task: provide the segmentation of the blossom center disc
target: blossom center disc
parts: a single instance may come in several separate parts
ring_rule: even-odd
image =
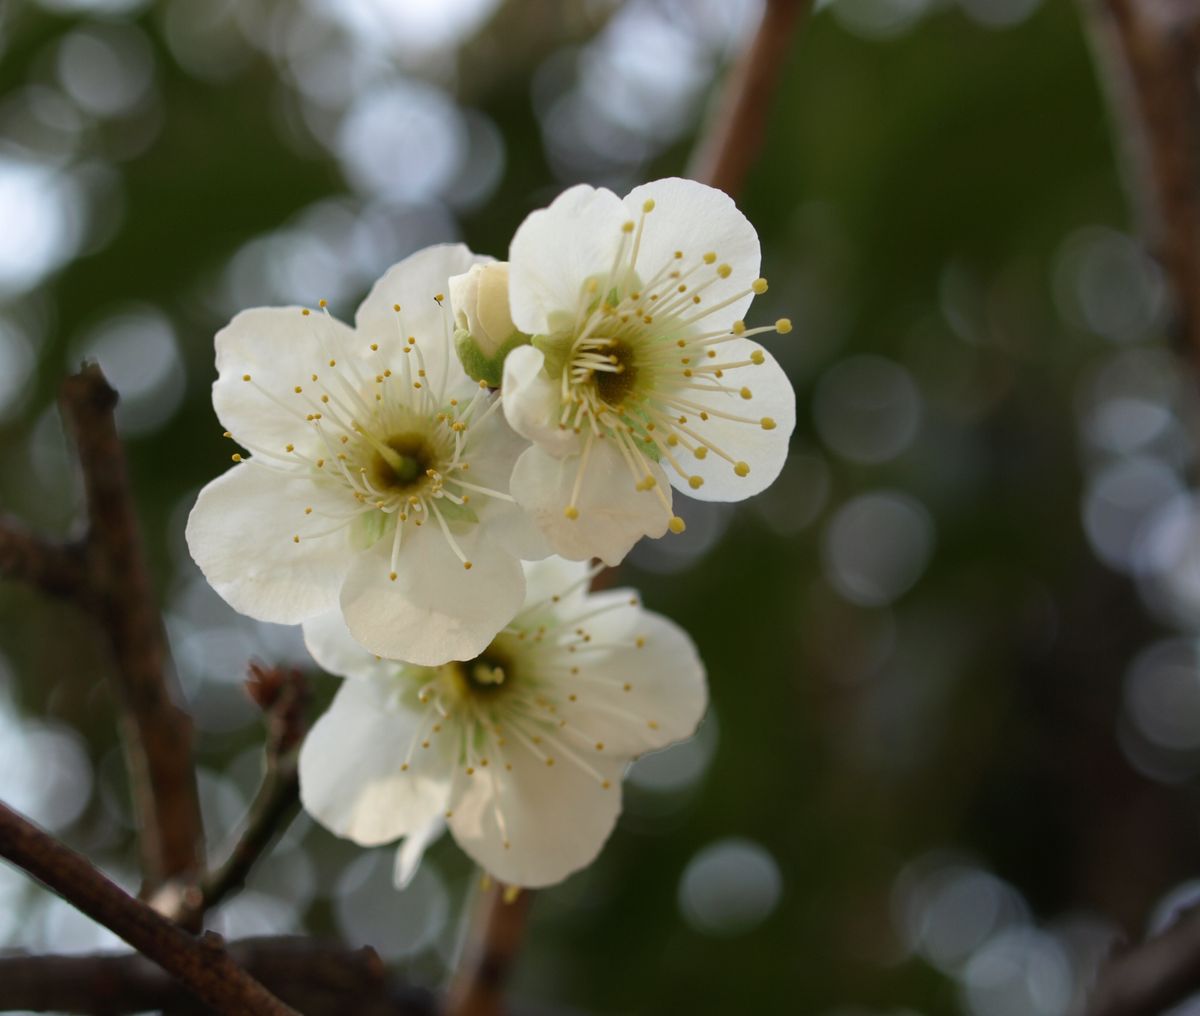
[[[422,435],[410,433],[392,436],[380,443],[369,466],[371,482],[376,489],[383,491],[406,491],[418,485],[435,463],[436,456]]]
[[[510,654],[499,649],[494,642],[483,654],[468,662],[447,664],[446,669],[454,695],[461,700],[494,701],[498,696],[511,689],[514,684],[513,663]]]
[[[596,393],[602,401],[613,407],[622,405],[635,388],[638,374],[633,347],[624,341],[617,340],[607,348],[607,357],[613,368],[612,370],[597,371],[594,376]]]

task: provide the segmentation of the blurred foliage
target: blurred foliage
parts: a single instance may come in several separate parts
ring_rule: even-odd
[[[793,463],[775,490],[732,511],[685,503],[690,532],[672,547],[639,548],[619,576],[694,634],[710,670],[715,720],[704,736],[716,749],[701,777],[669,792],[630,786],[627,814],[596,866],[539,898],[516,989],[522,997],[596,1012],[1063,1013],[1108,933],[1139,930],[1155,900],[1193,873],[1197,836],[1190,789],[1197,745],[1151,763],[1131,745],[1122,681],[1133,655],[1170,628],[1123,575],[1097,561],[1080,520],[1101,455],[1079,428],[1089,378],[1134,343],[1162,352],[1153,313],[1129,342],[1115,344],[1062,293],[1071,238],[1087,227],[1129,228],[1107,124],[1075,5],[1049,0],[1011,25],[987,27],[953,4],[845,3],[896,15],[886,32],[855,34],[861,19],[823,8],[798,38],[771,116],[768,140],[741,204],[761,233],[770,292],[754,309],[761,321],[790,313],[798,327],[772,346],[795,380],[800,408]],[[402,233],[394,257],[457,231],[475,249],[501,256],[522,216],[579,177],[617,186],[682,171],[704,104],[682,106],[676,130],[590,171],[553,156],[552,120],[536,100],[586,65],[588,48],[622,14],[603,5],[510,1],[450,49],[391,67],[458,93],[503,138],[503,173],[481,203],[428,192],[404,202],[363,193],[346,161],[313,126],[336,114],[300,91],[273,51],[242,43],[222,74],[186,70],[165,40],[183,3],[98,13],[18,2],[2,9],[0,152],[28,158],[9,113],[31,81],[56,89],[56,45],[89,19],[136,24],[154,54],[153,94],[129,114],[91,119],[61,167],[101,162],[118,182],[93,201],[92,223],[112,216],[108,236],[10,298],[2,318],[37,350],[36,368],[5,407],[0,427],[0,504],[34,524],[61,532],[78,523],[78,501],[49,407],[86,331],[131,302],[157,308],[173,326],[186,389],[162,424],[130,436],[129,450],[155,575],[173,613],[199,628],[180,531],[194,492],[229,462],[209,400],[211,337],[229,316],[231,258],[258,236],[297,225],[312,204],[345,195],[361,222],[377,215]],[[113,713],[90,632],[69,610],[5,587],[0,642],[26,722],[47,718],[83,733],[100,790],[62,835],[120,872],[134,857],[114,745]],[[995,995],[983,954],[1000,905],[984,892],[948,927],[977,952],[930,965],[929,921],[906,888],[940,851],[1001,880],[1025,927],[1069,973],[1055,1008],[1021,1008],[1049,961]],[[700,849],[730,837],[753,841],[774,860],[782,889],[748,929],[707,927],[680,904],[685,869]],[[190,694],[224,703],[199,744],[203,765],[245,795],[252,785],[259,733],[233,682],[197,672],[194,652],[179,661]],[[316,883],[295,920],[318,935],[338,931],[337,879],[360,852],[307,825],[299,828]],[[886,454],[897,388],[837,395],[830,369],[867,354],[886,358],[917,397],[893,422],[914,432]],[[1162,402],[1177,436],[1155,451],[1183,484],[1193,456],[1183,398]],[[404,965],[418,980],[437,981],[455,941],[452,924]],[[473,877],[448,842],[431,855],[457,909]],[[641,3],[681,31],[702,30],[713,4]],[[63,945],[34,918],[6,932],[12,945]],[[273,30],[322,8],[253,3]],[[346,318],[383,262],[332,301]],[[847,571],[882,569],[881,591],[857,593]],[[372,899],[377,927],[409,904],[399,895]],[[397,171],[428,156],[418,139],[391,152]],[[267,655],[284,637],[246,628],[247,643]],[[876,496],[853,526],[842,510],[866,494]],[[1026,11],[1029,5],[973,3],[964,10]],[[845,455],[863,426],[866,453]],[[320,291],[283,294],[315,304]]]

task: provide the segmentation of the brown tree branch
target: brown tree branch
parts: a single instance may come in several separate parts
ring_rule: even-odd
[[[429,991],[400,983],[390,977],[378,955],[370,947],[352,950],[340,944],[304,938],[249,938],[227,944],[227,951],[232,960],[281,999],[310,1016],[435,1016],[438,1003]],[[15,1010],[115,1016],[150,1011],[168,1011],[175,1016],[197,1016],[210,1011],[179,983],[139,953],[75,956],[18,954],[0,957],[0,1011]]]
[[[513,891],[494,885],[479,894],[463,956],[450,987],[445,1008],[446,1016],[500,1016],[505,1012],[504,989],[514,967],[522,942],[533,895],[529,890],[514,895]]]
[[[1182,913],[1175,923],[1158,936],[1113,958],[1102,971],[1085,1010],[1087,1016],[1154,1016],[1200,991],[1200,907],[1192,907]]]
[[[0,516],[0,579],[9,579],[23,582],[36,588],[49,595],[66,599],[78,599],[87,584],[81,545],[51,543],[29,532],[13,520]]]
[[[767,0],[762,19],[752,43],[729,73],[713,118],[697,146],[689,170],[690,177],[720,189],[734,198],[738,197],[764,143],[772,101],[802,18],[811,8],[812,0]]]
[[[190,717],[176,705],[181,696],[170,669],[165,636],[142,551],[123,449],[112,416],[118,397],[94,363],[67,379],[60,393],[60,407],[75,441],[83,475],[90,526],[85,545],[88,584],[86,600],[106,631],[114,657],[122,733],[141,836],[143,871],[150,888],[168,878],[193,873],[201,867],[203,835],[191,750],[192,730]]]
[[[1200,92],[1196,77],[1200,61],[1200,6],[1192,0],[1085,0],[1098,68],[1109,93],[1116,130],[1128,164],[1128,176],[1146,244],[1164,270],[1172,295],[1174,333],[1200,360]]]
[[[217,935],[207,934],[197,939],[147,905],[130,896],[86,860],[9,808],[0,803],[0,855],[20,867],[79,910],[106,927],[182,982],[197,996],[220,1013],[272,1016],[297,1016],[294,1010],[272,995],[233,960]]]

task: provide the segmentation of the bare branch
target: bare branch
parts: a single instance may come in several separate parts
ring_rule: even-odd
[[[165,635],[143,556],[124,455],[113,417],[117,396],[96,364],[90,364],[64,382],[59,403],[76,444],[86,490],[90,527],[86,543],[90,605],[107,633],[114,656],[122,732],[141,835],[143,869],[149,888],[170,877],[192,873],[201,868],[203,835],[191,752],[192,730],[190,717],[176,705],[181,697],[169,667]]]
[[[762,148],[773,98],[802,18],[811,7],[812,0],[767,0],[762,19],[752,44],[741,56],[726,81],[716,113],[695,150],[689,172],[692,178],[720,189],[736,199],[740,195],[746,179]]]
[[[352,951],[339,943],[302,938],[251,938],[229,943],[226,951],[239,966],[287,1003],[300,1008],[308,1016],[434,1016],[438,1005],[430,992],[400,983],[390,977],[378,955],[370,947]],[[143,956],[136,954],[57,955],[33,956],[21,954],[0,957],[0,1012],[13,1010],[85,1014],[102,1013],[112,1016],[159,1010],[182,1016],[209,1012],[184,987]]]
[[[296,1016],[295,1011],[277,999],[233,961],[218,935],[193,936],[125,892],[86,860],[9,808],[0,803],[0,855],[16,864],[72,905],[106,927],[184,983],[197,996],[220,1013],[239,1014],[253,1013],[268,1016]]]
[[[1084,0],[1093,36],[1095,58],[1111,99],[1115,126],[1128,163],[1128,175],[1146,243],[1165,271],[1173,297],[1174,331],[1196,359],[1200,357],[1200,93],[1195,80],[1200,60],[1200,7],[1189,0]]]
[[[85,595],[87,581],[81,546],[51,543],[27,531],[11,519],[0,517],[0,579],[8,579],[24,582],[51,596],[66,599],[80,599]]]
[[[1085,1016],[1155,1016],[1200,991],[1200,907],[1192,907],[1181,914],[1176,922],[1160,935],[1113,958],[1103,969],[1089,1000]]]
[[[504,988],[515,964],[523,939],[533,893],[527,890],[515,895],[512,890],[497,886],[492,886],[479,894],[468,940],[465,944],[463,956],[449,990],[445,1011],[448,1016],[501,1016],[506,1010],[504,1002]]]
[[[161,913],[184,922],[197,920],[207,910],[217,905],[229,894],[241,888],[254,865],[294,816],[299,803],[298,758],[306,727],[305,712],[311,694],[300,671],[251,663],[247,687],[250,694],[264,711],[267,724],[264,778],[249,808],[240,834],[223,862],[192,883],[169,883],[150,901]]]

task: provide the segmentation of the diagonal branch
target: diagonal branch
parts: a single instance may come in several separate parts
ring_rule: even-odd
[[[338,943],[295,937],[245,939],[229,943],[226,950],[235,962],[283,1000],[300,1007],[307,1016],[434,1016],[438,1008],[430,992],[396,981],[388,973],[378,955],[369,947],[353,950]],[[168,1011],[174,1016],[198,1016],[210,1012],[182,985],[139,953],[82,955],[0,955],[0,1012],[17,1010],[114,1016],[152,1011]]]
[[[812,6],[812,0],[767,0],[762,19],[752,42],[729,74],[713,118],[694,152],[688,175],[737,198],[762,149],[773,98],[801,21]]]
[[[60,406],[75,441],[82,470],[90,525],[85,545],[88,602],[106,632],[114,658],[123,738],[141,836],[143,871],[150,888],[170,877],[192,873],[200,868],[203,836],[191,751],[192,729],[190,717],[176,705],[181,696],[170,670],[165,635],[143,555],[123,450],[113,416],[118,396],[94,363],[67,379],[60,393]]]
[[[1200,6],[1190,0],[1083,0],[1092,31],[1095,60],[1110,97],[1115,127],[1128,164],[1128,175],[1146,244],[1163,268],[1171,290],[1174,316],[1173,329],[1194,358],[1200,361],[1200,91],[1195,80],[1200,62]]]
[[[113,932],[177,978],[209,1006],[224,1014],[262,1014],[266,1016],[297,1016],[296,1011],[279,1001],[233,960],[218,936],[208,934],[198,939],[125,892],[86,860],[9,808],[0,803],[0,855],[17,865],[72,905]]]
[[[310,696],[309,688],[302,674],[295,670],[252,663],[246,684],[249,694],[264,711],[267,727],[264,776],[239,833],[226,859],[193,882],[169,882],[151,898],[152,905],[162,913],[186,924],[198,921],[205,911],[218,905],[225,897],[241,888],[253,867],[294,816],[299,806],[298,759],[306,728],[306,711]]]
[[[1200,907],[1194,907],[1181,914],[1176,922],[1160,935],[1112,959],[1102,971],[1085,1010],[1086,1016],[1155,1016],[1200,991]]]
[[[13,520],[0,516],[0,578],[21,581],[40,590],[48,595],[65,599],[80,599],[87,589],[82,546],[51,543],[26,530]]]

